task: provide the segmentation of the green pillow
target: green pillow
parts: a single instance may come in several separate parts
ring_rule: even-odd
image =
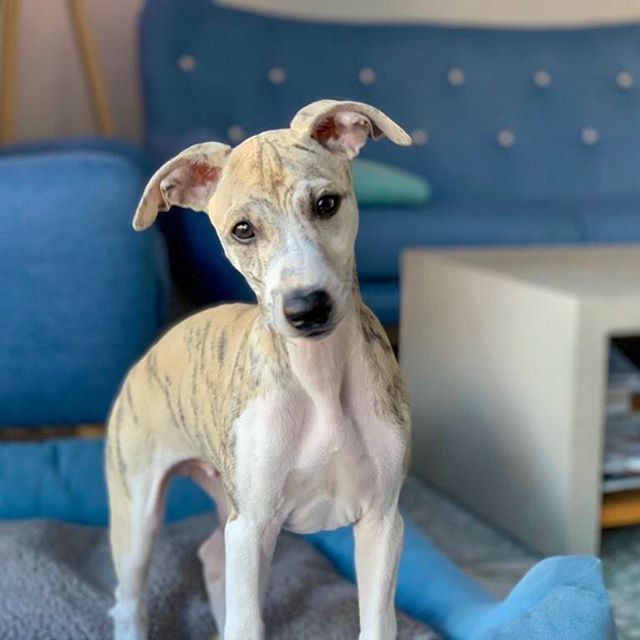
[[[426,204],[430,198],[431,190],[429,183],[421,177],[405,170],[368,160],[356,159],[353,164],[353,172],[355,195],[360,206],[380,207],[385,206],[417,206]]]

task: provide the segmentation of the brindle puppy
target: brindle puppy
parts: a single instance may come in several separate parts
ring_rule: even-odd
[[[116,640],[144,639],[148,634],[143,595],[152,539],[161,521],[164,492],[171,474],[189,473],[215,500],[221,524],[199,550],[213,614],[225,640],[260,640],[265,635],[261,612],[269,564],[280,529],[307,533],[354,523],[362,640],[395,639],[394,586],[403,528],[397,505],[406,466],[410,425],[406,394],[394,355],[380,324],[360,298],[353,259],[358,213],[352,185],[351,161],[368,139],[386,136],[399,145],[410,145],[410,137],[383,113],[363,103],[322,100],[300,110],[288,129],[263,132],[233,148],[213,142],[192,146],[165,164],[150,180],[134,217],[134,229],[147,229],[161,212],[176,204],[207,213],[232,264],[244,275],[257,297],[258,305],[228,304],[200,312],[174,327],[130,370],[113,408],[109,423],[107,466],[111,516],[111,539],[118,584],[113,612]]]

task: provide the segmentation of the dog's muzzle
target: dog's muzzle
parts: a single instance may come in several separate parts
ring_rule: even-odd
[[[333,307],[330,297],[326,291],[318,289],[316,290],[297,290],[285,295],[283,302],[283,313],[288,323],[302,334],[308,337],[317,337],[329,332],[333,327],[330,323]]]

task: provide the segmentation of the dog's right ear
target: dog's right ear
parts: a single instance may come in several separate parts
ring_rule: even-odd
[[[163,165],[153,176],[146,187],[133,219],[133,228],[139,231],[146,229],[154,223],[160,211],[168,211],[173,204],[201,212],[205,210],[220,178],[223,167],[231,150],[230,146],[215,142],[206,142],[189,147]]]

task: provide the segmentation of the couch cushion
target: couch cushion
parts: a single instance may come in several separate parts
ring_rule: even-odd
[[[31,154],[0,157],[0,197],[4,213],[0,241],[0,290],[2,294],[2,331],[0,335],[0,425],[19,425],[97,421],[104,419],[124,372],[154,338],[164,318],[167,288],[164,250],[157,230],[137,235],[131,228],[131,218],[141,192],[142,176],[137,164],[113,154],[75,151],[66,153]]]
[[[611,198],[593,198],[573,201],[571,205],[581,226],[584,240],[588,242],[609,243],[640,242],[640,195],[634,196]]]
[[[397,282],[393,281],[388,282],[382,281],[364,281],[360,280],[360,286],[361,294],[364,302],[375,314],[383,325],[393,326],[398,324],[399,296],[399,287]]]
[[[515,202],[462,201],[434,202],[425,208],[409,209],[405,208],[361,209],[359,233],[356,243],[356,253],[358,269],[362,281],[373,280],[396,280],[398,276],[400,252],[406,247],[433,246],[560,244],[574,243],[583,240],[582,225],[572,206],[542,202]]]

